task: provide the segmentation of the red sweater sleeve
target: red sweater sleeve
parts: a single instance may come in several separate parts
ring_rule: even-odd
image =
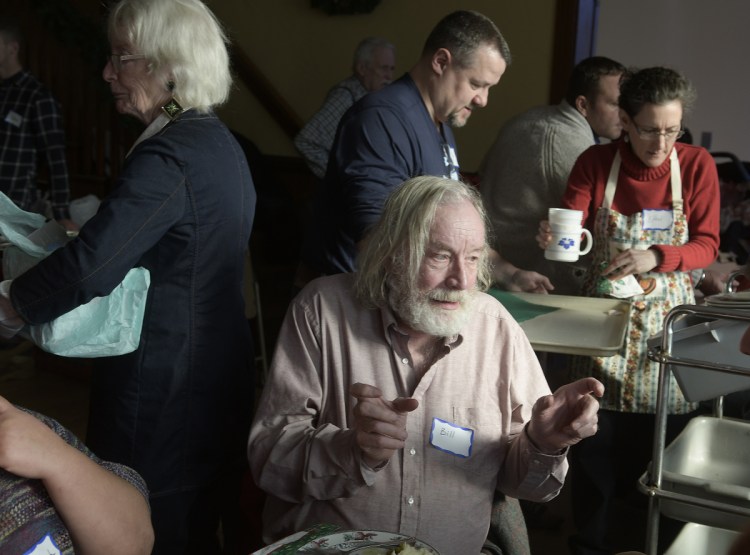
[[[662,262],[653,271],[664,272],[679,270],[683,271],[706,267],[717,259],[719,242],[719,218],[720,208],[719,185],[715,162],[704,148],[676,143],[681,176],[684,210],[687,221],[689,240],[683,246],[661,245],[652,246],[662,254]],[[567,188],[562,201],[563,207],[583,210],[586,228],[593,229],[596,211],[601,205],[609,172],[616,150],[620,147],[624,160],[627,156],[632,167],[634,156],[625,142],[593,146],[580,156],[571,172]],[[651,171],[644,166],[643,175],[636,177],[621,169],[612,208],[625,215],[631,215],[645,208],[656,209],[670,209],[672,200],[668,172],[661,177],[650,179]]]
[[[655,271],[689,270],[697,268],[705,268],[715,261],[718,255],[720,222],[720,192],[716,165],[712,156],[703,148],[687,145],[678,149],[683,188],[683,197],[688,227],[689,241],[683,246],[660,245],[655,247],[663,254],[662,262]]]

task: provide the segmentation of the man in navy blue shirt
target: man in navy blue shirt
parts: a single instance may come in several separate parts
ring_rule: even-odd
[[[361,99],[342,118],[330,156],[323,186],[316,197],[312,225],[302,252],[303,266],[307,266],[312,276],[354,271],[358,244],[367,231],[379,219],[386,197],[401,183],[414,176],[432,175],[459,179],[459,168],[452,128],[465,125],[474,109],[487,105],[489,88],[498,83],[511,59],[508,45],[494,23],[483,15],[472,11],[457,11],[446,16],[435,27],[427,39],[421,57],[408,73],[395,82]],[[304,284],[305,278],[297,280],[296,285]]]

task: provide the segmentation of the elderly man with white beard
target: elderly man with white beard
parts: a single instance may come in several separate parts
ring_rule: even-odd
[[[271,541],[324,521],[351,530],[383,530],[418,538],[445,554],[480,554],[489,526],[494,490],[516,497],[545,502],[558,494],[565,478],[567,448],[596,432],[598,403],[594,397],[603,395],[603,384],[590,377],[551,392],[523,330],[501,304],[482,291],[490,284],[486,214],[475,189],[445,178],[421,176],[408,180],[388,198],[382,218],[365,241],[357,274],[342,274],[313,280],[294,300],[283,323],[270,373],[249,438],[248,455],[256,482],[269,495],[264,512],[264,540]]]

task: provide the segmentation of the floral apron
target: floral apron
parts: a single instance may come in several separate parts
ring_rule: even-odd
[[[608,357],[575,357],[572,363],[572,378],[594,376],[605,385],[605,394],[600,403],[603,409],[632,413],[655,413],[656,409],[659,368],[659,364],[647,358],[647,341],[650,336],[661,331],[665,317],[673,307],[683,304],[694,304],[695,300],[689,272],[648,272],[639,275],[645,294],[630,298],[631,310],[623,347],[615,355]],[[631,248],[644,249],[657,244],[684,245],[688,240],[687,222],[683,211],[682,186],[676,150],[672,149],[670,157],[673,219],[671,225],[665,229],[644,229],[644,211],[626,217],[611,208],[615,194],[621,161],[619,152],[615,155],[609,175],[602,204],[596,214],[594,228],[594,259],[584,283],[583,293],[587,296],[602,296],[596,292],[602,269],[620,251]],[[672,375],[668,408],[670,413],[684,413],[694,409],[696,405],[686,402]]]

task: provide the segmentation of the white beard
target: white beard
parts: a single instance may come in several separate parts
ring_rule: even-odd
[[[452,291],[444,289],[436,289],[428,291],[419,291],[414,287],[409,287],[404,276],[400,275],[391,280],[389,303],[392,310],[409,326],[417,331],[440,337],[450,337],[459,333],[467,323],[472,312],[476,290]],[[460,302],[460,307],[454,310],[445,310],[433,305],[430,300],[453,301]]]

